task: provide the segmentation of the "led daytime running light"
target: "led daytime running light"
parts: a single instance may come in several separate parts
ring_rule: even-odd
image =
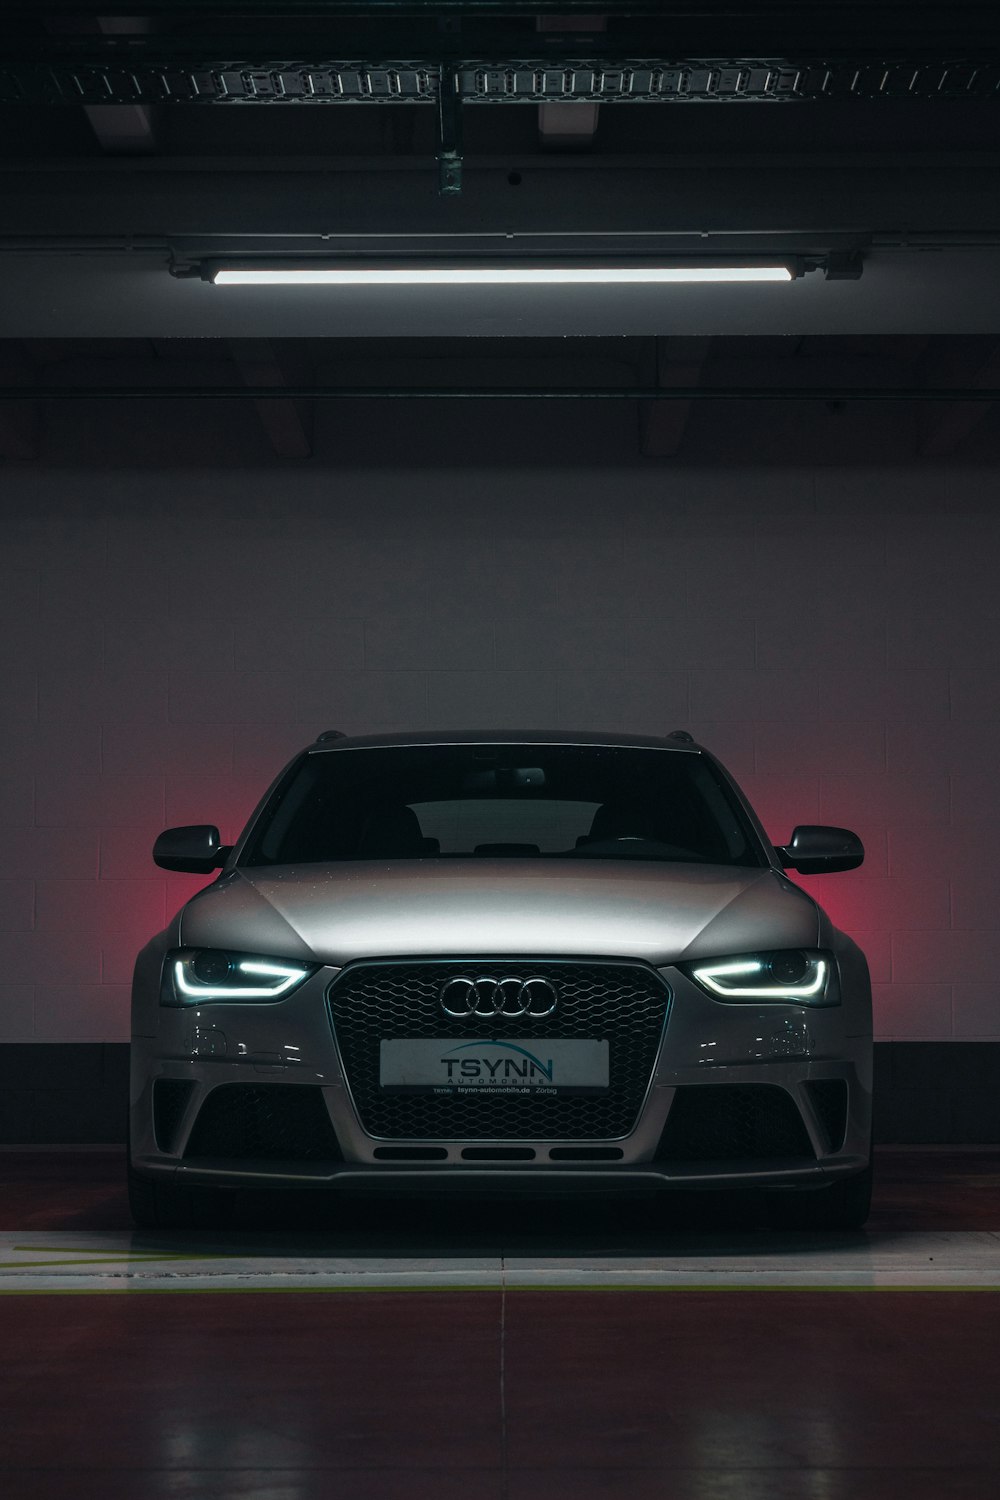
[[[270,986],[232,985],[198,982],[193,985],[188,981],[185,960],[176,960],[174,966],[174,982],[177,993],[194,999],[207,1000],[213,998],[238,999],[274,999],[278,998],[303,979],[308,971],[302,966],[291,966],[255,961],[240,961],[237,966],[240,972],[277,979],[278,983]]]
[[[759,960],[742,960],[693,969],[693,975],[705,988],[722,998],[771,999],[810,999],[824,992],[829,967],[824,959],[814,960],[815,972],[812,981],[787,985],[729,985],[718,980],[761,972],[764,966]]]

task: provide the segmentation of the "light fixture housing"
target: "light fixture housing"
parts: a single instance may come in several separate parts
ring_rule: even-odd
[[[381,287],[553,287],[587,285],[639,286],[733,283],[785,283],[797,279],[807,268],[798,257],[757,257],[738,255],[725,260],[711,257],[676,257],[603,259],[599,261],[570,256],[537,260],[500,260],[347,259],[227,259],[201,262],[200,278],[219,286],[272,286]]]

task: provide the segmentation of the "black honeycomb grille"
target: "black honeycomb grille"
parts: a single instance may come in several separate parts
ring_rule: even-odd
[[[666,1014],[669,991],[655,971],[639,963],[592,963],[467,960],[418,963],[364,963],[351,966],[334,982],[329,995],[332,1023],[352,1096],[365,1130],[376,1137],[396,1139],[575,1140],[618,1138],[633,1129],[651,1077]],[[597,1038],[609,1042],[610,1086],[598,1096],[384,1095],[379,1086],[379,1045],[382,1038],[456,1038],[480,1036],[487,1038]],[[452,977],[502,973],[506,977],[546,976],[558,988],[559,1009],[545,1019],[452,1019],[442,1012],[438,999],[440,988]]]
[[[784,1089],[773,1085],[709,1085],[678,1088],[656,1153],[657,1161],[740,1161],[815,1157],[808,1135],[795,1102]]]
[[[342,1160],[342,1154],[319,1088],[303,1085],[265,1085],[231,1084],[215,1087],[208,1095],[199,1112],[184,1154],[186,1158],[214,1158],[280,1160]]]

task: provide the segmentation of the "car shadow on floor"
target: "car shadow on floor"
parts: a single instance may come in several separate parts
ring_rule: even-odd
[[[794,1250],[798,1255],[867,1245],[867,1231],[814,1232],[778,1229],[769,1222],[767,1205],[748,1194],[673,1194],[641,1197],[563,1196],[555,1201],[505,1197],[390,1200],[340,1193],[333,1199],[287,1193],[278,1204],[249,1195],[235,1205],[231,1223],[200,1231],[142,1230],[134,1233],[131,1248],[138,1253],[190,1245],[214,1256],[229,1252],[245,1257],[347,1258],[401,1261],[518,1258],[566,1261],[661,1258],[670,1255],[700,1257],[774,1254]]]
[[[872,1214],[864,1232],[789,1231],[771,1225],[768,1204],[757,1194],[678,1191],[652,1195],[563,1195],[541,1198],[402,1195],[391,1197],[314,1191],[234,1194],[229,1221],[215,1229],[135,1231],[135,1247],[177,1246],[180,1237],[204,1244],[236,1240],[241,1254],[288,1252],[401,1258],[427,1256],[633,1256],[698,1253],[777,1252],[786,1243],[801,1249],[864,1244],[868,1235],[920,1231],[1000,1230],[1000,1154],[1000,1150],[876,1152],[876,1186]],[[60,1152],[0,1154],[0,1228],[27,1230],[133,1230],[125,1191],[123,1154]]]

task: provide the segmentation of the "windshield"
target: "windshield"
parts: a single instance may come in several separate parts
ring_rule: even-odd
[[[365,748],[307,755],[290,770],[269,801],[239,863],[251,866],[361,860],[492,858],[624,859],[760,866],[765,857],[730,789],[709,762],[699,755],[649,748],[531,744],[465,744]]]

